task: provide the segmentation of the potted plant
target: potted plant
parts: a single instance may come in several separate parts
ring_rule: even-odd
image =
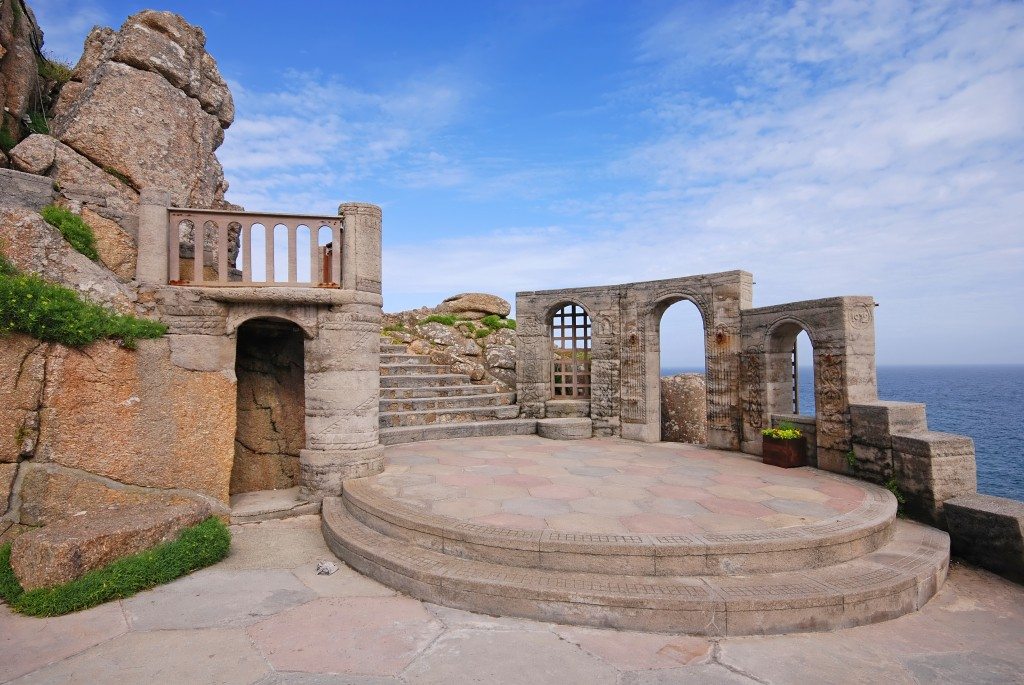
[[[807,452],[806,439],[798,428],[787,422],[781,422],[777,427],[763,429],[762,455],[763,463],[784,468],[800,467],[807,465]]]

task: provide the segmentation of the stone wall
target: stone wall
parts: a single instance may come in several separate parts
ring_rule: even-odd
[[[274,321],[253,320],[238,329],[235,369],[237,380],[237,420],[234,457],[230,489],[231,494],[261,490],[289,488],[299,484],[299,454],[305,443],[304,415],[305,411],[303,354],[303,334],[297,327]]]

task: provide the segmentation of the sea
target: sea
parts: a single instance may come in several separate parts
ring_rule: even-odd
[[[878,366],[877,373],[880,399],[926,403],[929,429],[966,435],[974,438],[977,466],[979,492],[1024,501],[1024,365],[963,365],[959,366]],[[814,414],[812,369],[800,369],[800,400],[802,414]],[[703,369],[670,367],[662,369],[662,375],[692,372],[703,373]]]

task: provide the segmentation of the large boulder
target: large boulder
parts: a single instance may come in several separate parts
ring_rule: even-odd
[[[74,581],[89,571],[103,567],[115,561],[172,540],[185,528],[197,524],[210,515],[209,507],[191,502],[174,505],[162,504],[87,511],[73,517],[21,535],[11,545],[11,567],[25,591]]]
[[[456,314],[463,318],[474,319],[479,319],[489,315],[496,315],[500,317],[507,317],[512,309],[509,302],[497,296],[483,293],[463,293],[447,298],[434,309],[438,314]]]
[[[706,385],[704,375],[695,373],[661,377],[661,390],[662,440],[672,442],[694,443],[703,444],[707,442],[707,424]]]

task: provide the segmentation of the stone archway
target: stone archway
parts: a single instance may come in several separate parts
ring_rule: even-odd
[[[230,495],[247,492],[291,488],[300,485],[300,451],[305,448],[306,435],[305,426],[304,339],[303,330],[292,322],[276,318],[255,318],[245,322],[237,328],[235,372],[237,380],[237,412],[234,459],[230,484]]]

